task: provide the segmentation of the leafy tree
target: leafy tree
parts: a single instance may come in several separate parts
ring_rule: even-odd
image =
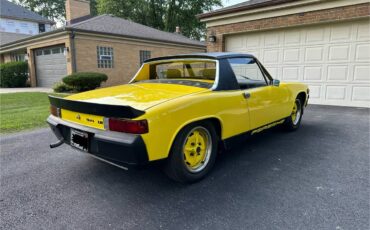
[[[39,14],[52,20],[60,20],[61,18],[65,18],[65,1],[63,0],[12,0],[12,1],[29,9],[32,11],[39,13]]]
[[[155,28],[166,31],[171,32],[175,31],[176,26],[180,26],[183,34],[186,36],[196,39],[200,39],[205,33],[205,25],[196,18],[196,15],[211,10],[215,7],[222,6],[222,0],[90,0],[91,4],[91,15],[106,14],[111,14],[120,17]],[[64,24],[65,18],[65,0],[12,0],[12,1],[25,7],[61,24]]]
[[[216,6],[222,6],[221,0],[204,0],[200,1],[196,0],[97,0],[97,9],[99,14],[103,14],[105,13],[110,14],[137,22],[152,27],[174,33],[176,26],[180,26],[184,35],[197,39],[200,39],[205,33],[205,25],[198,20],[195,16],[204,12],[211,10]]]
[[[12,0],[12,2],[13,2],[29,9],[49,19],[58,22],[62,22],[64,25],[65,17],[65,0]],[[97,11],[96,6],[97,5],[96,0],[90,0],[91,10],[91,15],[97,15]]]

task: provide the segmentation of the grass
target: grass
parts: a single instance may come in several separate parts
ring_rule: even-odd
[[[45,121],[49,114],[49,108],[48,93],[31,92],[29,93],[14,93],[0,94],[0,133],[10,133],[19,131],[23,130],[32,129],[40,127],[46,127],[47,125]],[[63,97],[67,94],[52,94]]]

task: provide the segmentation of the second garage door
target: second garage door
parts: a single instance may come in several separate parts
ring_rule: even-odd
[[[41,49],[36,50],[36,54],[35,61],[36,67],[37,87],[46,87],[50,88],[56,83],[60,81],[63,77],[67,75],[67,71],[66,58],[63,52],[65,47],[60,46],[56,47],[52,47]]]
[[[227,51],[238,52],[246,52],[254,54],[266,67],[274,78],[280,79],[284,81],[298,81],[307,83],[310,88],[311,103],[320,104],[369,107],[370,103],[370,45],[369,20],[364,21],[335,23],[331,24],[301,27],[297,28],[283,29],[232,35],[226,36],[225,47]]]

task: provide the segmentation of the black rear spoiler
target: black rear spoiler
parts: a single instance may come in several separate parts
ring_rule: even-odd
[[[128,118],[130,119],[138,117],[146,113],[144,111],[138,110],[133,108],[129,106],[115,105],[111,105],[79,101],[65,99],[49,95],[50,104],[58,108],[64,109],[81,113],[90,114],[107,117],[124,118]]]

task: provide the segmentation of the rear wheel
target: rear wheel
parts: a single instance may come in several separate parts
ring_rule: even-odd
[[[170,155],[166,162],[165,169],[166,174],[171,178],[179,182],[185,183],[189,183],[197,181],[201,179],[210,171],[214,164],[217,152],[218,142],[217,134],[213,125],[209,122],[198,122],[189,125],[182,129],[177,136],[173,144]]]
[[[292,131],[296,130],[299,128],[303,113],[303,104],[302,102],[298,97],[295,101],[290,117],[287,118],[284,123],[284,126],[287,130]]]

